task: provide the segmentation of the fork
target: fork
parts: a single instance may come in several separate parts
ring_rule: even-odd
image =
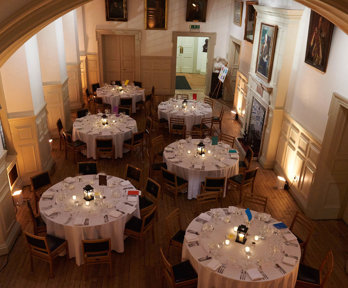
[[[244,272],[243,268],[241,271],[240,278],[240,280],[243,280]]]
[[[285,245],[290,246],[298,247],[298,244],[286,241],[285,244]]]
[[[277,268],[278,268],[280,272],[284,275],[286,272],[280,265],[276,263],[275,266]]]
[[[109,222],[108,215],[104,215],[104,221],[105,223]]]
[[[285,256],[291,258],[298,260],[298,257],[296,256],[290,255],[286,253],[284,253]]]
[[[264,280],[267,280],[268,278],[268,277],[264,271],[263,272],[262,267],[260,264],[258,267],[258,270],[263,277]]]
[[[218,269],[217,272],[221,274],[223,274],[224,271],[226,267],[223,263]]]

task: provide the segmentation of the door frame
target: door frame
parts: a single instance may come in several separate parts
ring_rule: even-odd
[[[210,90],[211,86],[211,79],[213,70],[214,56],[214,51],[216,43],[216,32],[211,33],[203,32],[190,32],[172,31],[172,62],[171,73],[172,77],[171,82],[171,94],[174,95],[175,93],[176,72],[177,44],[177,37],[209,37],[208,46],[207,64],[206,75],[206,82],[205,95],[209,95]]]
[[[227,60],[228,62],[227,66],[229,69],[230,76],[232,73],[231,69],[230,69],[232,64],[230,60],[232,59],[232,55],[234,56],[236,52],[236,46],[234,45],[238,45],[239,47],[238,67],[237,71],[238,70],[239,72],[240,59],[241,49],[241,45],[242,41],[230,35],[229,39],[228,54]],[[237,79],[237,75],[236,75],[234,91],[232,91],[233,104],[234,106],[234,98],[236,86]],[[225,97],[226,89],[224,89],[223,99],[226,100]],[[233,53],[230,53],[231,52]],[[225,80],[226,82],[226,79]]]
[[[127,30],[105,29],[97,29],[96,32],[97,43],[98,49],[98,56],[99,78],[99,82],[100,82],[102,86],[104,82],[103,57],[102,36],[106,35],[127,36],[134,36],[135,40],[135,80],[137,81],[141,81],[140,67],[141,47],[141,31],[139,30]],[[127,79],[120,79],[120,81],[125,80]]]

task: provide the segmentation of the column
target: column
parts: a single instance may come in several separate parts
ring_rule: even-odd
[[[68,75],[68,86],[70,105],[70,109],[76,109],[81,108],[83,103],[82,96],[81,83],[80,60],[78,41],[77,20],[76,13],[75,9],[62,17],[64,37],[67,75]]]
[[[42,81],[44,93],[44,97],[47,105],[48,128],[52,136],[53,135],[58,136],[58,133],[56,123],[59,118],[61,119],[65,130],[71,129],[70,105],[69,101],[68,82],[68,77],[66,67],[63,28],[62,18],[60,18],[47,26],[37,34],[40,62],[42,77]]]

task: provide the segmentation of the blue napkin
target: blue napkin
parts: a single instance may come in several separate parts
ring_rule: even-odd
[[[237,150],[233,149],[231,149],[230,148],[229,153],[237,153]]]
[[[277,223],[273,224],[274,227],[278,229],[284,229],[288,227],[282,222],[279,223]]]
[[[249,208],[248,207],[245,211],[246,214],[248,218],[249,223],[250,222],[252,218],[252,214]]]
[[[218,143],[218,136],[212,136],[212,145],[217,145]]]

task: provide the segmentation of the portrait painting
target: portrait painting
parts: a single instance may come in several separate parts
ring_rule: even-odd
[[[167,0],[145,0],[145,29],[152,30],[156,30],[167,29]]]
[[[268,25],[270,24],[261,23],[258,46],[258,50],[256,66],[256,74],[262,79],[267,82],[270,82],[271,79],[273,62],[274,55],[276,43],[278,26]]]
[[[245,40],[252,43],[253,43],[254,37],[255,28],[256,22],[256,15],[257,13],[253,5],[255,5],[258,3],[255,1],[249,1],[245,3],[246,5],[245,25],[244,41]]]
[[[186,20],[188,22],[206,22],[206,14],[207,4],[207,0],[187,0]]]
[[[105,0],[106,4],[106,20],[109,21],[126,21],[128,20],[127,9],[127,0]]]
[[[235,25],[241,26],[242,24],[243,6],[243,1],[234,0],[234,6],[233,21]]]
[[[323,72],[326,71],[331,43],[334,26],[331,22],[325,19],[325,18],[313,11],[311,11],[310,21],[309,26],[306,51],[305,58],[305,63],[306,63],[318,69]]]

